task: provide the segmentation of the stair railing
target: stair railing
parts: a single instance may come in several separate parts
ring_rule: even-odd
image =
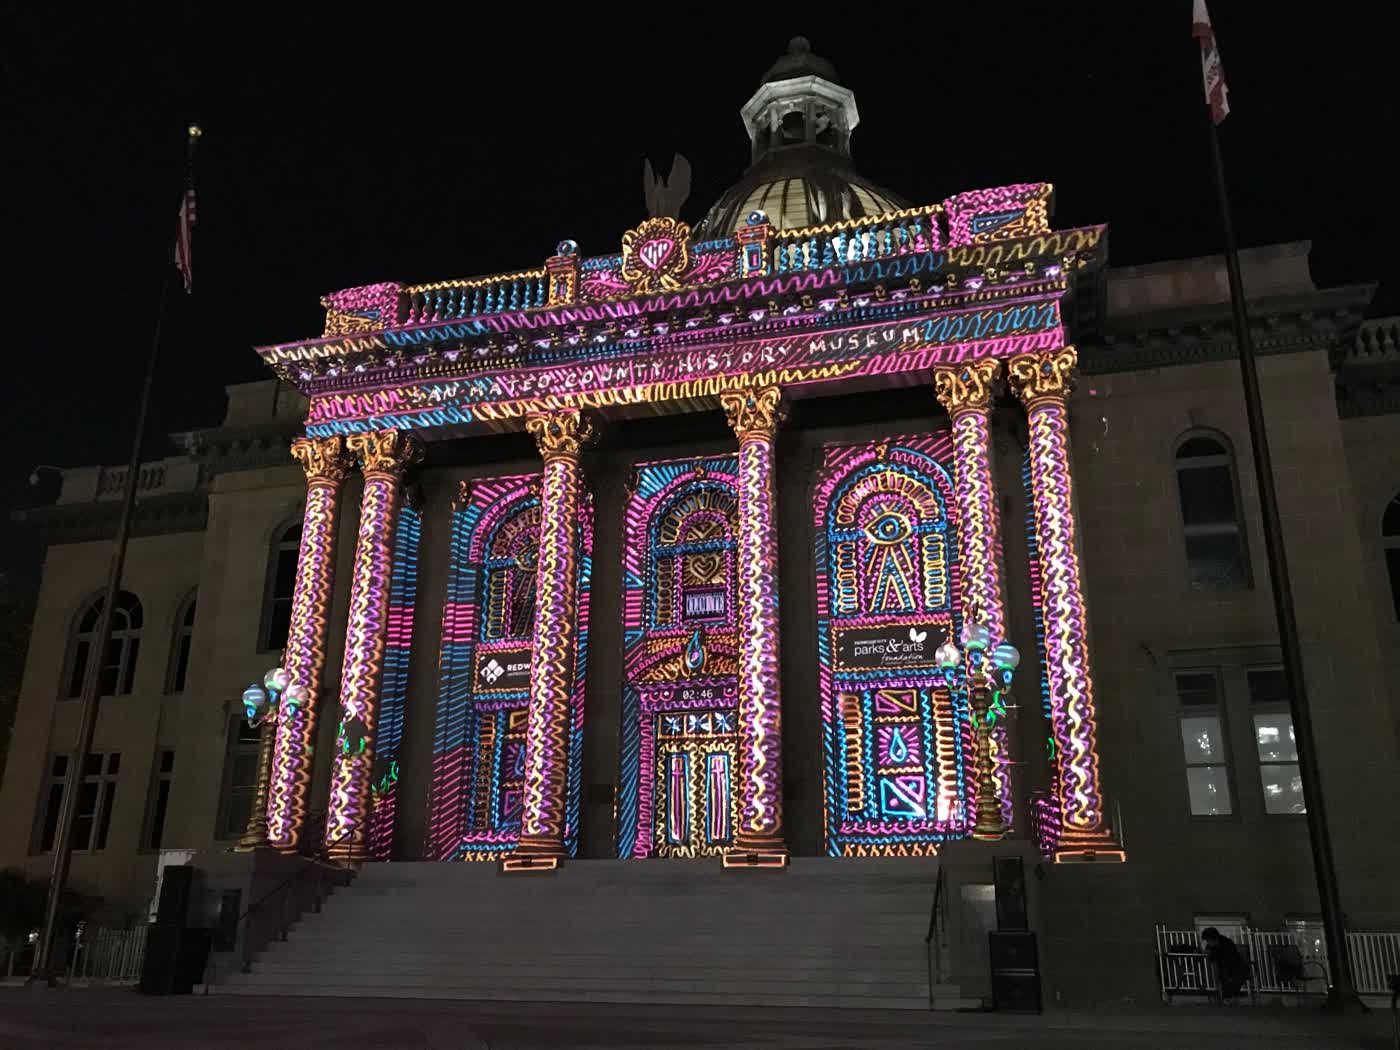
[[[335,862],[330,853],[356,829],[352,824],[331,842],[324,842],[307,856],[308,864],[299,868],[247,907],[235,920],[240,946],[240,972],[247,973],[252,970],[253,918],[271,898],[280,895],[281,914],[274,939],[284,941],[294,920],[291,915],[292,885],[307,876],[308,871],[314,873],[316,882],[312,908],[313,913],[320,913],[324,899],[323,881],[327,867],[339,873],[354,873],[355,864]]]
[[[942,982],[943,972],[943,943],[946,930],[946,899],[947,889],[944,868],[940,863],[937,874],[930,910],[928,927],[925,938],[929,1009],[933,1011],[935,1004],[935,985]]]

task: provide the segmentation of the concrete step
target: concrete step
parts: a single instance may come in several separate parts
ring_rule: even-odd
[[[474,982],[524,977],[537,981],[574,980],[581,971],[614,984],[652,979],[674,981],[704,982],[707,987],[734,980],[749,983],[755,976],[776,985],[811,982],[861,985],[914,986],[921,992],[926,991],[926,975],[916,970],[885,971],[878,975],[863,976],[841,967],[795,967],[769,968],[767,973],[758,968],[728,968],[720,966],[674,966],[663,969],[650,965],[624,965],[615,963],[583,969],[562,964],[550,965],[520,960],[502,964],[490,963],[467,969],[451,969],[436,965],[406,964],[396,959],[387,960],[382,974],[366,974],[342,967],[315,967],[309,963],[289,965],[270,959],[256,963],[255,974],[262,976],[308,981],[332,976],[371,980],[387,979],[390,974],[396,981],[433,980],[448,977]]]
[[[275,985],[220,984],[215,987],[216,994],[301,996],[310,995],[344,998],[362,998],[366,997],[524,1002],[569,1002],[748,1007],[792,1007],[846,1009],[887,1009],[926,1011],[930,1009],[927,997],[883,998],[872,996],[842,996],[746,994],[719,995],[668,993],[664,1000],[649,994],[616,990],[603,994],[591,992],[580,994],[566,990],[536,995],[518,985],[471,989],[469,994],[454,988],[376,989],[370,997],[362,987],[326,985],[313,990]],[[980,1000],[958,997],[934,1000],[934,1011],[976,1010],[981,1006]]]
[[[805,858],[784,872],[723,871],[716,863],[579,861],[550,876],[502,877],[489,865],[412,863],[367,865],[354,882],[256,959],[251,973],[224,975],[216,989],[234,993],[412,997],[488,1000],[929,1009],[924,935],[937,864],[905,861],[858,863]],[[976,1007],[949,984],[934,989],[935,1009]]]

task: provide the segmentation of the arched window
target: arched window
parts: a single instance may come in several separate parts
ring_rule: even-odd
[[[285,648],[289,633],[302,528],[301,521],[296,521],[275,532],[270,551],[259,647],[265,651]]]
[[[127,695],[132,691],[142,624],[142,609],[139,600],[130,592],[120,591],[113,610],[110,638],[99,672],[99,696]],[[85,676],[97,642],[98,625],[105,597],[99,596],[88,605],[78,620],[71,650],[67,694],[71,698],[81,698]]]
[[[184,602],[176,618],[173,636],[169,677],[167,689],[167,693],[179,693],[184,691],[192,645],[192,637],[196,611],[196,594],[191,594]]]
[[[1223,438],[1213,434],[1187,435],[1178,445],[1175,460],[1186,558],[1187,580],[1190,590],[1223,591],[1250,588],[1250,576],[1244,536],[1241,528],[1233,457]]]
[[[1400,493],[1391,500],[1384,513],[1382,523],[1382,542],[1396,619],[1400,621]]]

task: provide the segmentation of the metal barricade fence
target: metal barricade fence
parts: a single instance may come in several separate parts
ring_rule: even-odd
[[[149,927],[143,924],[126,929],[115,929],[87,926],[83,929],[75,946],[69,974],[71,980],[111,982],[133,982],[140,979]]]
[[[1260,930],[1247,927],[1232,937],[1252,968],[1247,989],[1253,994],[1298,994],[1302,992],[1325,993],[1327,986],[1325,955],[1318,952],[1315,938],[1303,930]],[[1169,1000],[1175,995],[1215,995],[1217,988],[1214,967],[1208,962],[1198,930],[1155,926],[1154,939],[1160,988],[1164,999]],[[1400,932],[1348,931],[1345,936],[1356,992],[1369,996],[1389,996],[1389,976],[1400,972]],[[1280,950],[1295,949],[1303,968],[1301,976],[1288,976],[1279,972]]]

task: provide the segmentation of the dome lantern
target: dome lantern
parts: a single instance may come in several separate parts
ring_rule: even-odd
[[[846,157],[850,157],[850,135],[860,120],[854,94],[839,83],[832,63],[813,54],[809,42],[799,35],[789,43],[788,50],[766,73],[758,89],[740,111],[751,141],[751,159],[755,164],[771,151],[793,146],[818,145],[831,149]]]
[[[853,92],[840,83],[832,63],[814,54],[806,38],[794,37],[787,50],[765,73],[757,90],[740,111],[751,142],[751,163],[739,181],[726,190],[695,227],[696,240],[730,236],[754,211],[763,211],[775,229],[797,229],[878,215],[911,207],[905,200],[863,178],[851,162],[850,135],[860,121]]]

